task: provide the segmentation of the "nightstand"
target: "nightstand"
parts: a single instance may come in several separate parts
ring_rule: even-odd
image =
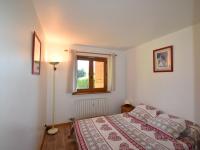
[[[130,104],[125,104],[121,106],[121,113],[128,112],[129,112],[135,108],[135,107]]]

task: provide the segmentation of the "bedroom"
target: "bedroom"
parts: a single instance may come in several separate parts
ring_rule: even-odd
[[[142,103],[155,107],[165,112],[200,124],[200,61],[198,57],[200,53],[200,0],[125,0],[113,0],[107,1],[87,0],[83,1],[79,0],[68,1],[60,0],[59,1],[47,0],[42,1],[36,0],[4,0],[0,2],[0,25],[1,41],[0,48],[1,52],[0,57],[0,62],[1,70],[0,77],[1,81],[0,90],[0,149],[5,150],[26,150],[39,149],[41,145],[45,129],[44,125],[52,125],[52,107],[55,106],[55,124],[69,123],[71,118],[75,118],[79,109],[79,115],[83,115],[77,105],[77,101],[84,100],[104,100],[109,115],[117,114],[121,113],[121,107],[126,100],[134,106],[136,106]],[[88,57],[92,55],[111,58],[114,54],[115,61],[106,60],[108,64],[112,61],[112,65],[107,65],[108,73],[108,77],[103,76],[103,79],[107,78],[106,87],[105,93],[80,94],[72,95],[72,86],[76,77],[72,73],[74,71],[71,64],[70,53],[71,50],[78,52],[88,52],[91,54],[83,54]],[[168,46],[173,46],[173,72],[154,72],[153,66],[153,50],[159,49]],[[42,44],[41,54],[40,75],[32,74],[32,54],[33,34],[35,30]],[[55,58],[60,62],[57,66],[55,81],[55,105],[52,105],[53,83],[53,71],[52,66],[48,62]],[[89,104],[88,110],[94,110],[93,104]],[[55,134],[52,138],[60,134]]]

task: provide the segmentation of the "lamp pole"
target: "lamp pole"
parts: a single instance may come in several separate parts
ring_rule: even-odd
[[[56,128],[54,127],[55,119],[55,77],[56,65],[60,63],[58,62],[50,62],[51,65],[53,65],[53,89],[52,93],[53,91],[52,96],[53,94],[52,99],[53,97],[52,102],[52,127],[48,130],[48,134],[51,134],[52,135],[57,133],[58,132],[58,128]]]

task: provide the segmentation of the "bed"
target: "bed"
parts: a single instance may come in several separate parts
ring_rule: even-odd
[[[157,114],[157,110],[152,112],[152,107],[150,107],[150,113],[143,109],[140,109],[148,106],[142,106],[139,110],[138,108],[129,113],[124,113],[115,115],[107,116],[103,116],[87,119],[79,120],[75,121],[74,126],[77,142],[80,150],[118,150],[161,150],[185,150],[198,149],[199,135],[199,126],[194,126],[193,122],[186,121],[186,128],[181,133],[177,135],[175,131],[170,133],[168,129],[163,131],[161,127],[165,127],[160,123],[164,117],[163,116],[156,118]],[[163,122],[168,122],[169,118],[177,120],[179,119],[171,115],[168,119]],[[188,126],[192,126],[194,130],[188,132]],[[181,130],[180,121],[178,121],[178,130]],[[172,124],[170,129],[174,129],[177,124]],[[156,125],[155,120],[157,123],[158,119],[160,122]],[[194,132],[198,132],[196,133],[194,138]]]

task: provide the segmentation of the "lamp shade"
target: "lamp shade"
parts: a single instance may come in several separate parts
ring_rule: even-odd
[[[47,60],[49,62],[62,62],[63,60],[61,56],[57,55],[52,55],[54,56],[49,56]]]
[[[67,58],[66,52],[62,50],[62,51],[58,49],[48,49],[45,54],[45,61],[48,62],[65,62],[66,60],[66,56]]]
[[[126,99],[124,102],[124,104],[131,104],[132,99],[131,101],[131,99]]]

